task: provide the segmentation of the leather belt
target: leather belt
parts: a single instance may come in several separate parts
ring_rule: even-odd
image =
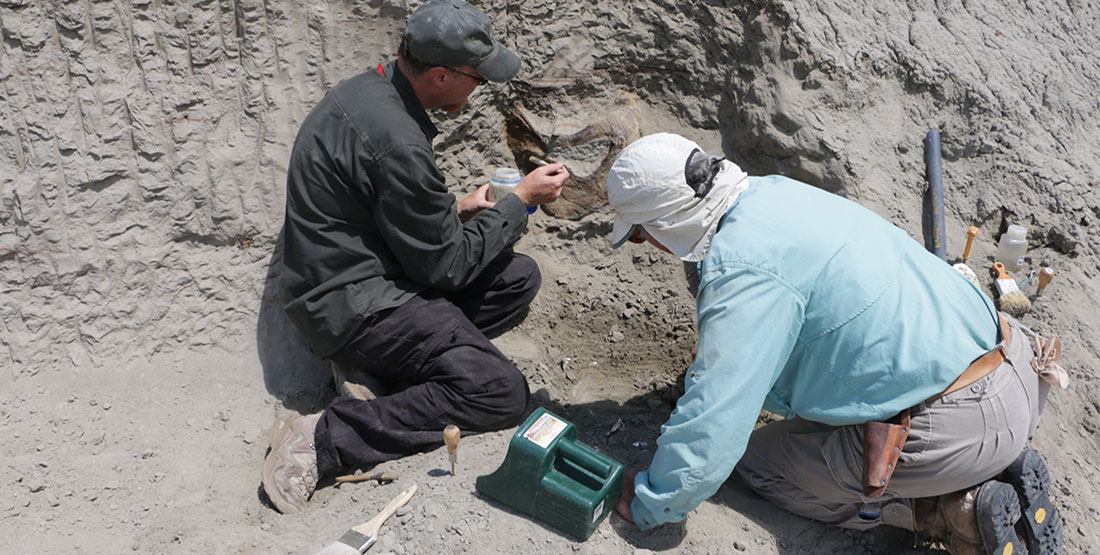
[[[942,392],[927,399],[926,403],[962,389],[972,384],[991,373],[1005,361],[1005,351],[1010,344],[1011,330],[1003,314],[997,313],[1005,346],[994,349],[972,362],[961,375]]]
[[[896,466],[909,433],[911,424],[910,409],[906,409],[886,422],[865,422],[864,427],[864,447],[863,492],[865,496],[875,498],[883,494]],[[957,379],[942,392],[927,399],[926,403],[967,387],[991,373],[1005,361],[1005,352],[1009,344],[1011,331],[1007,321],[1003,315],[998,312],[998,318],[1004,343],[972,362]]]

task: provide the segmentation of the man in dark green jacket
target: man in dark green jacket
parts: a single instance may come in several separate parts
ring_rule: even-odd
[[[509,81],[520,71],[520,58],[492,37],[488,16],[461,0],[431,0],[410,15],[397,60],[351,78],[335,86],[303,121],[289,161],[283,259],[288,299],[285,311],[316,354],[386,384],[408,385],[403,391],[366,401],[340,396],[322,414],[282,418],[274,426],[271,452],[265,462],[263,486],[276,508],[285,513],[303,509],[321,476],[336,475],[439,445],[442,429],[450,423],[470,431],[498,429],[513,424],[525,411],[529,394],[524,375],[485,337],[505,326],[534,299],[541,278],[534,260],[510,250],[527,225],[527,207],[555,201],[568,174],[559,163],[535,169],[495,205],[486,199],[487,184],[460,201],[451,194],[436,163],[431,141],[438,133],[425,110],[458,111],[480,84]]]

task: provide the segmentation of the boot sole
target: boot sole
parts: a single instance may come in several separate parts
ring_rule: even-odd
[[[1063,549],[1062,518],[1049,499],[1048,492],[1051,480],[1048,470],[1041,456],[1035,450],[1025,450],[1005,472],[1002,479],[1014,488],[1020,500],[1029,551],[1034,555],[1060,555]]]
[[[976,511],[979,528],[985,555],[1025,555],[1029,552],[1024,545],[1019,544],[1014,526],[1021,515],[1020,499],[1011,485],[1001,482],[989,481],[978,490],[976,502]]]

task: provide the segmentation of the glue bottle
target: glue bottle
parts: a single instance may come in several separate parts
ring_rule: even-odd
[[[495,203],[508,194],[519,184],[522,179],[522,174],[514,168],[500,167],[495,170],[494,174],[490,180],[490,187],[488,195],[488,200]],[[538,206],[529,206],[527,209],[528,214],[532,214],[537,210]]]
[[[995,257],[995,261],[1001,262],[1009,273],[1014,274],[1018,273],[1022,268],[1024,264],[1024,257],[1027,247],[1026,235],[1027,231],[1025,227],[1017,225],[1010,225],[1007,230],[1001,237],[998,244],[998,248]]]

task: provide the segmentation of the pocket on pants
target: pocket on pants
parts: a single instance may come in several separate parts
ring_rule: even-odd
[[[831,433],[822,446],[822,455],[834,482],[844,490],[849,491],[862,498],[863,446],[863,435],[857,426],[844,426]]]
[[[363,334],[351,350],[358,359],[361,368],[377,378],[390,379],[401,377],[411,358],[415,356],[421,343],[416,338],[408,335],[392,334],[376,327]]]
[[[362,368],[377,378],[387,380],[418,380],[421,368],[439,347],[443,343],[452,337],[460,327],[459,322],[445,314],[441,315],[446,321],[423,322],[416,318],[423,315],[415,314],[399,314],[400,319],[384,321],[370,328],[357,338],[351,350],[358,359]]]
[[[1030,431],[1030,411],[1012,411],[1009,402],[1005,395],[995,394],[984,399],[981,406],[986,413],[987,428],[983,445],[983,451],[988,452],[989,460],[988,465],[999,472],[1008,466],[1023,449]]]

